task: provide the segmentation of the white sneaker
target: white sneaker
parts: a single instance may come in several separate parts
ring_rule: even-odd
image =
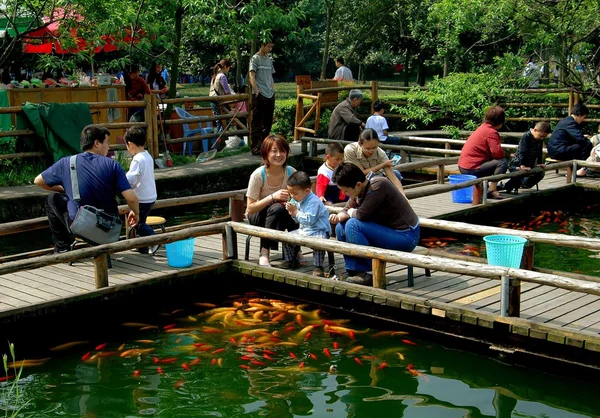
[[[259,266],[271,267],[271,265],[269,257],[265,255],[261,255],[259,258]]]

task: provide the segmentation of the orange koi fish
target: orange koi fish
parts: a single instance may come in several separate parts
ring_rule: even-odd
[[[44,358],[42,359],[30,359],[20,360],[8,363],[7,366],[9,368],[34,367],[43,365],[44,363],[50,359],[51,358]]]
[[[105,348],[108,344],[109,343],[104,343],[102,344],[101,344],[95,347],[95,350],[98,351],[99,351]]]
[[[142,343],[151,344],[155,342],[154,340],[135,340],[135,342]]]
[[[261,366],[267,366],[267,364],[263,362],[255,360],[252,360],[250,363],[254,365]]]
[[[382,362],[377,368],[377,370],[381,370],[387,367],[387,363],[386,362]]]
[[[405,339],[403,339],[402,342],[408,345],[411,345],[416,346],[417,344],[409,340]]]
[[[405,358],[403,354],[398,352],[397,354],[400,360],[405,360]]]
[[[251,369],[250,366],[246,365],[239,365],[239,368],[245,369],[248,370],[246,369]]]
[[[82,361],[88,360],[91,356],[92,353],[89,350],[88,352],[84,354],[81,358]]]
[[[153,325],[150,325],[140,328],[140,330],[144,330],[157,329],[158,327]]]
[[[310,338],[312,334],[310,332],[308,333],[307,333],[304,339],[304,341],[308,341]]]
[[[211,352],[212,355],[214,355],[222,352],[226,349],[224,348],[221,348],[217,349]]]
[[[154,351],[154,348],[150,348],[146,349],[132,349],[121,352],[120,357],[125,358],[133,357],[139,355],[147,353]]]
[[[162,367],[158,367],[157,370],[157,371],[159,374],[163,374],[163,370]]]
[[[174,357],[170,358],[161,359],[160,358],[159,363],[164,364],[173,363],[177,361],[178,359]]]
[[[300,362],[299,365],[299,367],[300,369],[304,367],[305,363],[304,362]]]
[[[200,358],[198,358],[194,359],[191,363],[193,365],[198,365],[196,364],[200,363]]]
[[[217,328],[205,326],[202,327],[202,332],[207,333],[223,333],[223,330]]]
[[[214,348],[211,346],[205,346],[201,347],[198,347],[196,350],[199,352],[204,352],[212,350]]]
[[[324,355],[329,358],[331,358],[331,354],[328,348],[325,347],[323,350]]]
[[[299,325],[303,326],[304,325],[303,322],[303,318],[301,314],[297,314],[296,319],[296,321]]]
[[[374,360],[378,358],[376,356],[368,355],[361,355],[362,359],[367,360]]]
[[[7,375],[9,376],[4,376],[0,377],[0,382],[8,381],[9,380],[14,379],[14,375]]]
[[[289,356],[294,359],[297,359],[297,357],[293,352],[289,352]]]
[[[305,327],[300,331],[299,331],[296,337],[299,339],[303,338],[303,337],[311,332],[314,328],[314,326],[313,325],[309,325]]]
[[[249,361],[253,359],[253,358],[247,355],[244,355],[240,357],[240,360],[244,360]]]
[[[361,360],[357,357],[354,357],[354,360],[358,365],[363,366],[363,364]]]
[[[117,351],[103,351],[96,354],[101,358],[105,358],[117,355],[120,353]]]
[[[211,365],[215,365],[217,363],[217,359],[213,358],[211,360]]]
[[[284,330],[284,332],[290,332],[296,329],[296,327],[292,325],[287,327]]]
[[[360,346],[357,346],[353,348],[348,351],[349,354],[355,353],[362,350],[363,348],[364,350],[364,346],[358,345]]]
[[[237,344],[237,342],[235,338],[231,337],[230,336],[229,341],[233,343],[233,344]]]
[[[185,362],[183,363],[182,364],[182,368],[185,370],[190,370],[190,366]]]
[[[223,363],[223,359],[222,358],[218,358],[217,361],[217,365],[221,367],[222,367]]]
[[[175,309],[177,310],[173,310],[171,313],[171,315],[175,315],[176,314],[184,311],[184,309]]]
[[[133,373],[133,377],[138,377],[141,373],[142,372],[138,369],[136,369]]]
[[[88,344],[89,344],[89,341],[75,341],[63,344],[50,348],[51,351],[60,351],[69,349],[79,345]]]
[[[217,306],[216,304],[210,303],[201,302],[197,302],[193,304],[199,307],[212,308],[216,308]]]
[[[164,330],[168,330],[176,327],[176,324],[170,324],[163,327]]]
[[[125,346],[125,344],[121,344],[118,349],[118,351],[120,351],[124,350]]]
[[[184,379],[182,379],[178,380],[174,385],[174,388],[177,389],[181,388],[184,384]]]
[[[266,333],[268,333],[268,329],[264,328],[259,328],[261,329],[246,330],[242,332],[236,333],[238,334],[233,334],[232,337],[236,338],[241,336],[245,336],[247,337],[251,335],[261,334]],[[224,332],[220,330],[219,330],[219,332]]]
[[[338,348],[339,350],[339,343],[336,341],[334,341],[333,344],[333,348],[337,350]]]
[[[153,357],[153,361],[155,364],[159,363],[159,359],[157,357]]]
[[[313,360],[317,360],[317,356],[314,354],[309,352],[308,355],[309,353],[309,355]]]
[[[175,333],[175,334],[179,333],[183,333],[188,332],[193,330],[193,328],[171,328],[166,330],[166,333]]]

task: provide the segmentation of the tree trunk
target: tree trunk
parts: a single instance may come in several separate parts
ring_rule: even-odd
[[[425,58],[423,53],[420,49],[418,56],[417,77],[417,84],[420,86],[424,86],[425,82],[426,68],[424,64],[424,58]]]
[[[448,74],[449,70],[449,51],[447,47],[446,52],[446,54],[444,58],[443,73],[443,78],[446,78]]]
[[[334,1],[330,3],[326,3],[326,11],[327,15],[326,20],[326,28],[324,44],[323,52],[321,70],[320,77],[321,81],[326,79],[326,72],[329,54],[330,40],[331,28],[333,15],[333,11]]]
[[[237,62],[236,68],[235,83],[237,87],[237,88],[236,92],[240,93],[240,88],[243,84],[241,78],[242,80],[242,76],[241,53],[241,49],[238,38],[236,38],[235,41],[235,46],[236,64]]]
[[[177,85],[179,74],[179,68],[181,44],[182,26],[182,22],[184,14],[184,8],[180,0],[178,6],[176,10],[175,23],[175,29],[174,52],[172,60],[171,75],[169,90],[169,98],[176,98],[176,93]],[[165,114],[170,115],[170,110],[172,107],[171,105]]]
[[[410,76],[409,66],[410,60],[410,48],[407,47],[405,53],[405,58],[404,63],[405,61],[404,72],[404,86],[407,87],[409,86]]]

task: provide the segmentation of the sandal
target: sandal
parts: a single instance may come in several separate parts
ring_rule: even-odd
[[[495,191],[488,191],[487,198],[489,199],[502,200],[506,198],[506,197],[501,195],[497,190],[493,190]]]
[[[270,267],[271,267],[271,265],[269,257],[265,255],[261,255],[259,258],[258,262],[259,266]]]

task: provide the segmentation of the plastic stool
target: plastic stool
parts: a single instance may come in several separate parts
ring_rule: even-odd
[[[148,216],[146,220],[147,225],[153,228],[158,228],[164,233],[166,232],[165,225],[167,220],[163,217],[157,216]],[[136,236],[136,232],[135,228],[131,228],[127,225],[126,239],[135,238]],[[153,255],[157,252],[161,245],[156,245],[158,246],[149,247],[149,253]]]

